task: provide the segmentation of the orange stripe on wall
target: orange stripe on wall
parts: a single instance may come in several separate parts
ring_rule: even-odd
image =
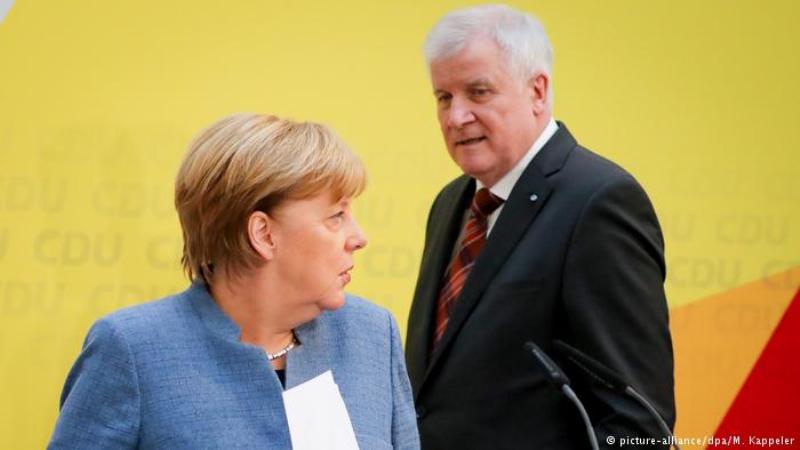
[[[800,447],[800,416],[797,412],[800,404],[800,359],[800,289],[798,291],[736,398],[714,436],[722,438],[728,438],[728,442],[740,442],[743,448],[762,448],[766,446],[785,447]],[[709,448],[721,448],[723,444],[709,446]]]
[[[712,435],[736,396],[792,299],[800,284],[800,266],[791,270],[771,276],[675,309],[671,311],[671,325],[675,355],[676,400],[678,412],[676,436],[693,438]]]

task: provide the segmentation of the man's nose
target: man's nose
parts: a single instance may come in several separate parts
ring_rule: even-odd
[[[448,123],[451,127],[460,128],[469,123],[475,120],[475,117],[470,106],[466,101],[457,98],[453,98],[448,112]]]

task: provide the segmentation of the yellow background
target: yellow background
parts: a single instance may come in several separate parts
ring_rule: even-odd
[[[469,3],[446,1],[367,2],[195,1],[51,2],[17,0],[0,27],[0,448],[40,448],[46,443],[56,418],[61,385],[91,322],[115,309],[185,288],[179,265],[180,233],[172,206],[172,181],[186,145],[195,132],[221,116],[238,111],[266,112],[331,124],[365,160],[371,183],[355,210],[371,240],[368,248],[358,257],[351,290],[392,309],[404,330],[418,265],[428,205],[440,187],[459,172],[447,156],[438,133],[432,97],[420,49],[425,33],[444,12]],[[797,120],[800,97],[798,3],[793,1],[652,1],[512,2],[540,17],[555,47],[555,113],[583,144],[627,167],[646,187],[661,219],[667,243],[668,294],[674,309],[800,265],[800,192]],[[800,282],[796,272],[781,282],[795,288]],[[680,422],[702,413],[679,409]],[[695,370],[705,361],[694,358]]]

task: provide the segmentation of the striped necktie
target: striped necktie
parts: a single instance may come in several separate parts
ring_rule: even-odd
[[[432,350],[437,347],[448,325],[450,313],[460,294],[477,257],[486,241],[486,236],[488,228],[487,217],[503,203],[503,199],[491,194],[487,188],[482,188],[476,192],[471,204],[469,216],[463,228],[463,237],[456,252],[445,273],[444,284],[439,295],[436,312],[436,321],[432,344]]]

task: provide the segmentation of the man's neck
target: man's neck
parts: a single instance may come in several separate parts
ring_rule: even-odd
[[[522,173],[532,160],[550,139],[559,127],[551,117],[549,120],[537,135],[537,137],[527,150],[517,160],[512,168],[500,177],[489,180],[476,177],[477,183],[477,188],[487,187],[491,189],[492,193],[504,199],[507,199],[514,185]]]

